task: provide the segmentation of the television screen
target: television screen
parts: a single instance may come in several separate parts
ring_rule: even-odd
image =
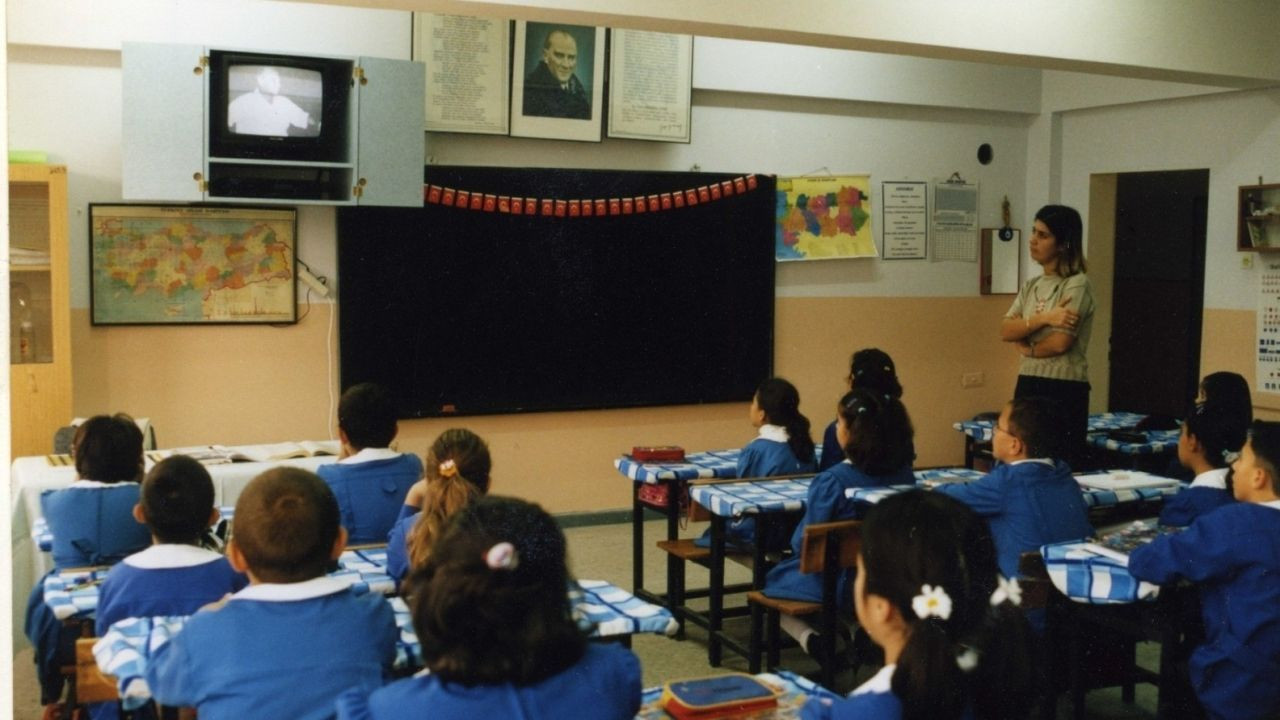
[[[773,217],[775,203],[773,178],[761,177],[757,189],[693,206],[602,217],[545,216],[533,198],[628,198],[688,190],[736,177],[717,173],[636,172],[428,166],[426,183],[488,194],[476,209],[429,203],[420,208],[340,208],[338,212],[338,292],[342,387],[365,381],[382,383],[396,396],[401,417],[418,417],[748,401],[757,385],[771,374],[774,296]],[[520,215],[484,210],[484,201],[500,196],[527,197],[537,213]]]
[[[228,129],[237,135],[258,135],[278,137],[319,137],[324,95],[322,75],[319,70],[273,65],[235,64],[228,69],[229,98],[226,112]]]

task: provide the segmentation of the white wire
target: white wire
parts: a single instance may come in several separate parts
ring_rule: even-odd
[[[329,319],[326,342],[327,376],[327,383],[329,403],[328,411],[329,440],[337,440],[334,429],[336,425],[336,404],[334,388],[334,367],[332,347],[336,306],[335,302],[328,302],[329,308]]]

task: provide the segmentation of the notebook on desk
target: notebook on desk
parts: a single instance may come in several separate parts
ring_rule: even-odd
[[[1074,478],[1080,486],[1087,489],[1118,490],[1157,487],[1165,487],[1178,484],[1177,480],[1137,471],[1109,471],[1107,472],[1078,475]]]

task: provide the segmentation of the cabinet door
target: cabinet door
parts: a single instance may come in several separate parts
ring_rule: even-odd
[[[203,177],[205,98],[205,70],[200,61],[203,51],[202,46],[140,43],[124,43],[122,47],[123,102],[122,145],[123,198],[129,200],[156,200],[201,201],[204,195],[197,177]]]
[[[358,176],[364,184],[358,203],[362,205],[403,206],[422,206],[423,168],[425,160],[425,67],[422,63],[378,58],[359,58],[365,79],[357,85],[359,113],[358,128]]]

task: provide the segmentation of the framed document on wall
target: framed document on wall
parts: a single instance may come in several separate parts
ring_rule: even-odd
[[[509,105],[509,83],[510,21],[426,13],[413,13],[413,59],[426,65],[426,131],[454,132],[504,135],[508,133]]]
[[[691,142],[691,101],[693,36],[615,29],[611,31],[608,137],[687,143]]]
[[[512,76],[511,135],[516,136],[600,142],[601,136],[603,101],[605,28],[518,21],[515,27],[515,47]]]

